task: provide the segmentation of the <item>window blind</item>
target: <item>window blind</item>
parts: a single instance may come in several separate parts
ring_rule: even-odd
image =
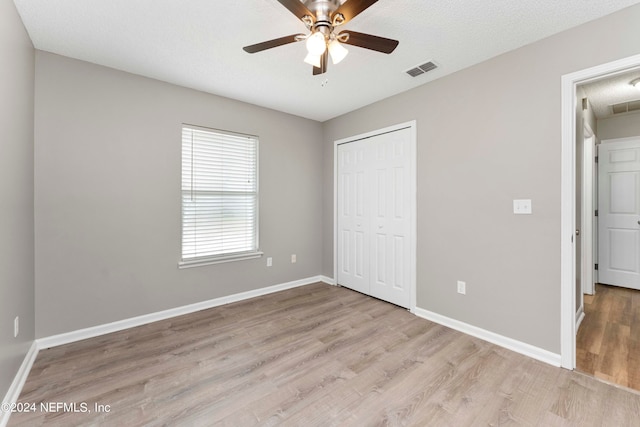
[[[220,257],[257,251],[258,238],[257,233],[258,192],[257,171],[258,140],[254,137],[183,125],[182,138],[182,260],[186,261]]]

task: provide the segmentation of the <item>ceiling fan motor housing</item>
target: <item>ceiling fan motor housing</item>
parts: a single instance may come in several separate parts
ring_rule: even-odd
[[[315,14],[316,22],[314,27],[332,27],[331,15],[340,7],[340,0],[307,0],[303,2],[307,8]]]

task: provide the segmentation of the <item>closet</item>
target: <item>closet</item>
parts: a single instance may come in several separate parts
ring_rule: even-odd
[[[415,124],[408,124],[397,128],[337,142],[336,153],[336,194],[337,284],[341,285],[406,308],[411,308],[415,297],[415,157]]]

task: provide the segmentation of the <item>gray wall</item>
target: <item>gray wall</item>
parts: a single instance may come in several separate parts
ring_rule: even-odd
[[[600,140],[620,138],[631,137],[640,135],[640,113],[628,113],[623,115],[600,119],[597,121],[598,127],[598,131],[597,135]]]
[[[323,274],[333,276],[333,141],[379,128],[415,119],[418,133],[417,161],[418,167],[417,306],[556,353],[560,353],[560,227],[561,75],[640,53],[640,5],[612,15],[505,54],[459,72],[324,123],[324,248]],[[512,201],[516,198],[532,198],[533,215],[512,215]],[[456,280],[467,281],[467,294],[463,296],[456,293]]]
[[[5,395],[34,338],[34,292],[33,173],[34,49],[11,0],[0,0],[0,77],[0,174],[0,398]],[[20,317],[20,334],[16,339],[13,335],[13,323],[16,316]]]
[[[317,275],[321,272],[322,244],[321,216],[322,212],[322,128],[321,123],[39,51],[36,56],[35,149],[36,310],[37,316],[36,337],[44,337],[210,299]],[[180,256],[180,139],[182,122],[255,135],[260,137],[260,245],[266,256],[273,256],[273,267],[267,269],[265,258],[178,270],[177,266]],[[297,264],[291,264],[289,256],[297,253]]]

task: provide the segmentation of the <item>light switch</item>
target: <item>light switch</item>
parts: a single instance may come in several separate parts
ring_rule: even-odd
[[[513,213],[516,214],[532,214],[532,204],[531,199],[514,199],[513,202]]]

